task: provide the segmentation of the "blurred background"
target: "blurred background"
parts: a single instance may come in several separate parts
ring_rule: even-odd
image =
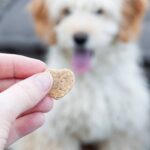
[[[44,60],[44,57],[46,53],[47,48],[44,46],[36,36],[34,32],[34,29],[32,23],[32,19],[27,9],[27,6],[30,0],[0,0],[0,52],[8,53],[12,53],[24,55]]]
[[[35,34],[31,16],[30,17],[30,13],[27,10],[27,4],[28,4],[30,0],[0,0],[0,52],[8,53],[12,53],[19,54],[44,60],[46,55],[47,49],[47,47],[41,43],[39,39],[37,38]],[[143,55],[144,57],[143,64],[142,64],[145,70],[149,80],[150,82],[150,11],[148,11],[143,23],[143,27],[142,34],[139,40],[139,44],[142,50]]]

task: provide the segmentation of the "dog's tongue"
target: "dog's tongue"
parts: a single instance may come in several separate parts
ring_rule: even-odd
[[[72,68],[76,74],[84,74],[88,72],[89,70],[90,72],[91,66],[91,56],[90,51],[86,50],[84,50],[84,53],[82,53],[76,52],[73,57],[72,60]]]

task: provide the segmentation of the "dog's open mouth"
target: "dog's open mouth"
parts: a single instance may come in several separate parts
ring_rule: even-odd
[[[84,74],[90,71],[91,69],[92,62],[93,50],[88,49],[84,48],[79,48],[75,49],[75,50],[72,60],[72,69],[73,69],[75,73],[81,75],[79,74]]]

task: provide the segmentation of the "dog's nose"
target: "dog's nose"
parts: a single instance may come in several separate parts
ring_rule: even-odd
[[[85,33],[76,33],[73,38],[74,38],[74,41],[77,45],[82,46],[86,43],[88,39],[88,35]]]

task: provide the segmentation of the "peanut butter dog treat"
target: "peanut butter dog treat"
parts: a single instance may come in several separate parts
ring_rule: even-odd
[[[75,82],[75,78],[73,72],[67,69],[55,70],[57,69],[50,69],[52,70],[48,70],[52,76],[53,78],[53,85],[49,93],[50,97],[55,98],[53,99],[58,99],[65,96],[71,89],[73,86]]]

